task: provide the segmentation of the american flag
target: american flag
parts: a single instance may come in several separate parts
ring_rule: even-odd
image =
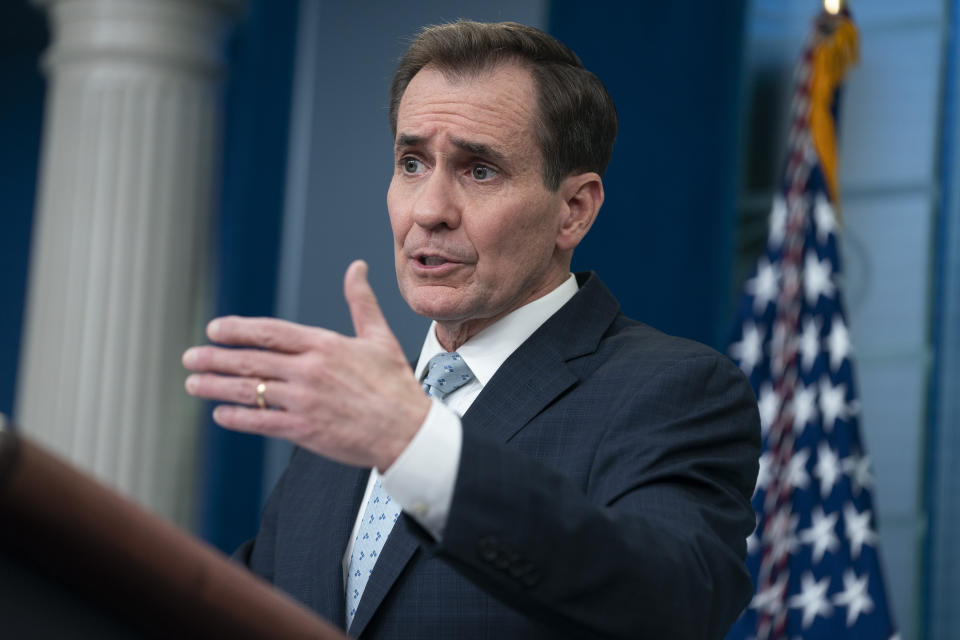
[[[728,635],[728,639],[809,638],[889,639],[897,636],[885,593],[871,493],[873,482],[870,463],[859,435],[859,405],[856,394],[850,336],[840,288],[838,221],[835,208],[836,179],[834,130],[836,95],[846,67],[856,57],[856,31],[846,10],[838,16],[820,15],[795,73],[787,160],[781,187],[773,202],[766,247],[745,287],[737,331],[728,351],[748,377],[757,396],[762,427],[763,450],[753,505],[757,515],[757,528],[748,540],[748,564],[755,586],[755,596]]]

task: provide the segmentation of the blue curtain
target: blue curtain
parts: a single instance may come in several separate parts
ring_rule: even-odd
[[[214,251],[217,274],[216,315],[268,316],[273,314],[284,196],[286,156],[298,2],[294,0],[252,0],[236,30],[229,49],[229,73],[225,89],[225,121],[220,208]],[[208,421],[203,434],[199,533],[209,542],[228,553],[256,532],[259,512],[264,443],[260,437],[226,431]]]
[[[735,250],[742,45],[745,22],[745,2],[702,0],[679,3],[587,3],[558,1],[551,4],[549,31],[572,48],[588,68],[604,81],[617,106],[621,126],[605,182],[606,200],[596,224],[574,256],[574,269],[595,269],[619,298],[626,314],[664,330],[724,349],[732,321],[733,286],[731,272]]]

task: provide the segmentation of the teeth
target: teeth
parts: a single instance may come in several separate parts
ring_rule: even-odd
[[[424,265],[429,266],[434,266],[442,264],[446,262],[445,260],[439,257],[429,256],[424,256],[421,260]]]

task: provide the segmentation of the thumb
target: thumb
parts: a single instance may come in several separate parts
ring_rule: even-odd
[[[364,260],[356,260],[350,264],[346,272],[344,282],[344,293],[350,312],[356,336],[363,338],[375,337],[385,334],[394,339],[380,308],[375,295],[367,279],[368,266]]]

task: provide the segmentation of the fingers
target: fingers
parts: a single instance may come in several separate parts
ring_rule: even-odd
[[[237,316],[225,316],[211,321],[207,326],[207,334],[210,340],[224,345],[256,347],[286,353],[299,353],[309,349],[318,334],[326,330],[301,325],[276,318],[249,318]]]
[[[393,335],[383,315],[373,291],[367,279],[368,268],[366,263],[361,260],[356,260],[350,264],[346,272],[344,282],[344,292],[354,326],[356,336],[360,338],[381,337],[388,336],[393,340]]]
[[[293,368],[292,357],[289,355],[254,349],[229,349],[213,346],[200,346],[189,349],[183,354],[182,361],[185,368],[194,371],[216,372],[228,375],[253,378],[287,378]]]
[[[215,408],[213,415],[214,421],[222,427],[245,433],[253,433],[296,441],[297,435],[303,431],[303,419],[293,414],[283,411],[263,410],[240,406],[222,405]]]
[[[187,392],[196,397],[221,402],[258,408],[258,398],[257,387],[262,381],[265,386],[262,398],[268,407],[285,410],[298,408],[302,403],[300,395],[294,387],[287,383],[277,380],[223,376],[211,374],[193,374],[186,379],[185,386]]]

